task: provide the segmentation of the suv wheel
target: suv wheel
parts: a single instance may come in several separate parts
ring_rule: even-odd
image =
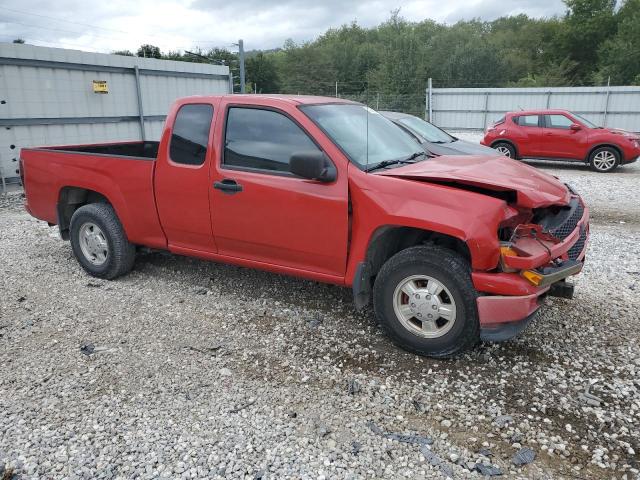
[[[590,167],[595,171],[603,173],[607,173],[612,171],[619,165],[620,159],[620,155],[614,148],[608,147],[602,147],[594,150],[591,154],[589,160]]]
[[[396,254],[385,263],[376,278],[374,286],[374,307],[378,322],[389,337],[400,347],[417,354],[438,357],[452,356],[473,346],[479,339],[479,324],[476,301],[477,295],[471,280],[469,265],[459,254],[441,247],[428,245],[408,248]]]
[[[112,206],[104,203],[95,203],[82,206],[75,211],[70,221],[70,239],[73,252],[77,260],[86,271],[93,276],[106,279],[112,279],[129,272],[133,267],[135,256],[135,246],[129,243],[123,228]]]
[[[507,142],[496,142],[492,147],[501,154],[509,158],[516,159],[516,153],[515,149],[513,145]]]

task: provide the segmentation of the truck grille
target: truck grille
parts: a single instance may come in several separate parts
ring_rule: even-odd
[[[570,260],[576,260],[580,255],[584,249],[587,238],[587,229],[583,227],[579,238],[575,244],[571,248],[568,252],[568,256]]]
[[[560,225],[549,229],[549,233],[558,239],[563,240],[569,236],[575,229],[578,223],[581,219],[584,213],[584,208],[582,204],[577,201],[570,216]]]

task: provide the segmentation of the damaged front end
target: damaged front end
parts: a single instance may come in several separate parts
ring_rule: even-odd
[[[521,332],[535,314],[543,297],[548,295],[572,299],[573,286],[565,279],[582,271],[589,233],[589,212],[581,198],[571,190],[571,197],[566,205],[556,205],[528,210],[510,206],[508,215],[500,226],[498,233],[500,244],[500,262],[495,272],[473,274],[474,282],[481,291],[494,294],[478,297],[478,306],[481,322],[481,337],[485,340],[497,341],[509,339]],[[492,285],[499,285],[500,292],[490,290]]]
[[[524,215],[529,217],[525,223],[519,223],[523,218],[521,213],[502,224],[499,233],[501,245],[501,269],[505,272],[518,272],[535,286],[543,286],[544,269],[561,267],[566,264],[583,263],[589,230],[587,209],[579,196],[573,195],[567,206],[554,206],[534,210]]]

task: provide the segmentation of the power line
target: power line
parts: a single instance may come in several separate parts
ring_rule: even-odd
[[[38,17],[59,22],[63,22],[101,30],[114,32],[130,36],[132,32],[104,27],[94,25],[40,14],[4,7],[2,8],[4,10],[16,13]],[[33,26],[37,28],[43,28],[51,30],[56,30],[55,28],[36,25],[29,25],[18,22],[7,21],[3,20],[1,23],[16,23],[28,26]],[[165,36],[161,36],[154,34],[143,34],[147,37],[159,39],[165,42],[169,39]],[[211,40],[193,39],[192,42],[197,43],[218,43],[217,41]],[[80,35],[85,35],[85,32],[81,32],[57,29],[58,30],[69,33],[74,33]],[[99,35],[92,33],[95,36],[106,39],[113,40],[113,37],[108,37]],[[192,47],[177,46],[174,48],[190,48]]]

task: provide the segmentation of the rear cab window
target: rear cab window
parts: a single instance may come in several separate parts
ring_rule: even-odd
[[[202,165],[205,161],[209,136],[213,115],[213,106],[209,104],[187,104],[180,107],[176,116],[173,127],[170,143],[169,156],[174,163],[186,165],[197,166]]]
[[[225,145],[222,163],[223,168],[242,169],[270,173],[289,174],[289,160],[294,153],[321,151],[300,126],[285,114],[271,109],[255,107],[229,106],[227,113],[225,132]]]

